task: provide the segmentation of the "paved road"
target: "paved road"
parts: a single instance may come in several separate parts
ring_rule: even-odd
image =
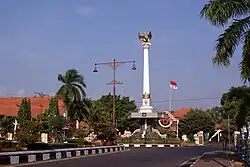
[[[178,167],[182,163],[187,160],[191,158],[199,155],[204,152],[216,150],[219,148],[212,146],[208,146],[206,147],[190,147],[168,148],[133,148],[129,151],[112,154],[95,156],[86,157],[77,159],[66,160],[47,163],[31,165],[27,166],[34,167],[75,167],[79,166],[100,167]]]

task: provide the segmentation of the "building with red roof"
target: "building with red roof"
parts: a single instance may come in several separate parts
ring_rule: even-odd
[[[13,116],[17,116],[18,111],[23,97],[12,97],[10,98],[0,98],[0,115]],[[49,105],[49,100],[52,98],[54,98],[54,96],[50,96],[48,97],[27,97],[31,102],[31,111],[32,117],[35,117],[41,113],[45,111],[45,109],[47,109]],[[61,99],[58,100],[59,110],[60,114],[63,115],[64,111],[64,106]]]

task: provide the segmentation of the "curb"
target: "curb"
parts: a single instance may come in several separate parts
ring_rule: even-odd
[[[193,167],[197,162],[198,161],[200,160],[204,153],[203,152],[200,156],[196,157],[194,157],[182,163],[179,167]]]
[[[127,147],[141,148],[139,147],[150,148],[158,148],[173,147],[180,147],[180,145],[178,144],[123,144],[123,146],[129,148]]]
[[[126,147],[122,146],[104,146],[100,147],[92,147],[80,148],[60,149],[51,150],[37,151],[26,151],[12,152],[8,152],[0,153],[0,165],[14,165],[27,163],[31,163],[43,161],[54,160],[58,160],[68,158],[85,156],[92,155],[109,153],[113,152],[117,152],[126,150]]]
[[[203,153],[198,157],[197,158],[190,166],[191,167],[192,167],[203,157],[205,153]]]

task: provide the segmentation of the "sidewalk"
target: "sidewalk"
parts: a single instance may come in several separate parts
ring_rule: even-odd
[[[192,167],[234,167],[232,163],[231,163],[227,154],[228,153],[222,152],[206,152],[208,153],[204,153],[196,162],[196,163],[193,164]]]

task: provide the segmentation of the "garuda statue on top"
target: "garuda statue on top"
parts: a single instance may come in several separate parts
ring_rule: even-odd
[[[148,34],[145,32],[140,33],[139,31],[138,35],[139,39],[140,40],[146,43],[146,42],[150,42],[152,38],[152,34],[150,30]]]

